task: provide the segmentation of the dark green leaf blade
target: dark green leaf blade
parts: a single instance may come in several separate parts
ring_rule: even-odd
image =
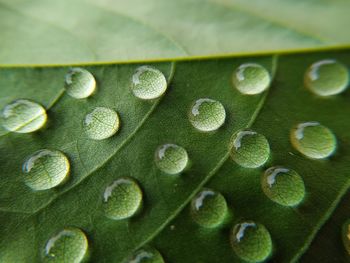
[[[235,256],[229,243],[229,234],[234,222],[241,220],[252,220],[262,223],[270,230],[274,244],[273,262],[296,262],[307,249],[317,232],[330,216],[341,198],[345,193],[350,185],[349,160],[349,136],[346,127],[348,123],[345,116],[350,113],[349,101],[349,93],[331,98],[322,99],[311,94],[303,86],[303,76],[307,67],[315,61],[330,57],[335,58],[345,63],[349,63],[349,54],[346,52],[337,54],[316,54],[284,56],[280,57],[274,82],[264,107],[252,128],[267,137],[271,145],[272,151],[272,156],[268,164],[260,169],[251,170],[237,167],[231,160],[227,161],[206,186],[222,193],[227,199],[229,206],[233,211],[234,217],[233,221],[221,229],[214,229],[210,230],[199,227],[191,218],[189,208],[185,209],[179,217],[171,223],[172,227],[166,228],[161,235],[156,238],[154,244],[169,257],[169,261],[188,262],[240,262]],[[328,160],[310,160],[300,155],[291,145],[289,141],[290,128],[299,122],[317,120],[329,127],[335,132],[338,140],[338,146],[337,153]],[[284,207],[272,202],[262,191],[260,181],[264,169],[277,165],[281,165],[297,171],[304,179],[307,193],[306,198],[302,204],[294,208]],[[336,233],[332,224],[332,239],[328,240],[327,233],[322,237],[324,254],[320,252],[317,240],[311,255],[300,262],[331,262],[343,248],[341,242],[339,221]],[[334,242],[334,232],[338,236],[332,250],[334,257],[324,256],[329,252],[326,243]]]
[[[347,164],[350,156],[347,151],[348,137],[344,128],[345,122],[339,123],[334,114],[345,119],[350,110],[348,106],[348,92],[330,99],[321,99],[313,95],[303,87],[303,75],[307,67],[316,60],[332,57],[349,66],[350,57],[347,51],[340,52],[291,55],[280,57],[279,63],[271,56],[178,62],[175,68],[171,63],[153,64],[172,80],[165,96],[158,101],[152,103],[136,100],[129,89],[131,75],[138,65],[108,65],[87,67],[98,79],[98,89],[96,95],[81,102],[60,93],[66,68],[7,68],[0,71],[4,75],[15,74],[15,78],[1,78],[1,86],[11,87],[22,83],[18,95],[35,99],[35,93],[51,84],[54,90],[36,100],[46,106],[53,106],[49,110],[50,125],[38,133],[22,135],[4,134],[0,139],[1,150],[2,178],[0,196],[2,230],[0,260],[6,262],[34,262],[39,260],[46,242],[56,232],[66,226],[79,227],[87,234],[90,244],[92,262],[120,262],[136,249],[151,242],[171,262],[233,262],[238,261],[228,243],[228,228],[206,232],[194,225],[188,214],[187,205],[193,196],[212,178],[208,185],[222,192],[234,210],[235,220],[242,217],[260,221],[270,230],[274,241],[276,262],[297,260],[307,247],[315,234],[328,217],[349,184]],[[300,207],[293,209],[280,207],[266,198],[260,189],[260,177],[262,169],[251,170],[237,167],[228,157],[228,146],[232,133],[246,127],[250,127],[265,135],[271,143],[272,155],[269,165],[283,164],[298,171],[305,180],[308,196]],[[23,183],[23,175],[20,170],[24,157],[42,147],[52,147],[63,150],[70,159],[73,168],[70,181],[61,187],[44,193],[30,192]],[[301,156],[292,149],[289,142],[289,131],[296,122],[317,120],[329,127],[337,135],[339,147],[336,155],[325,161],[312,161]],[[139,182],[144,194],[144,204],[141,213],[130,220],[114,221],[106,218],[101,207],[104,188],[117,178],[130,175]],[[95,142],[87,139],[82,130],[81,123],[85,114],[97,105],[111,107],[120,112],[123,127],[119,134],[105,141]],[[232,71],[243,62],[256,62],[265,66],[276,79],[269,92],[255,96],[244,96],[231,86]],[[192,102],[204,96],[220,101],[224,105],[227,115],[225,125],[214,133],[201,133],[193,128],[186,117]],[[154,153],[157,147],[165,143],[175,143],[184,147],[188,152],[191,162],[190,168],[180,176],[167,176],[159,171],[154,162]],[[1,101],[3,105],[18,96],[10,93],[9,97]],[[34,83],[26,81],[33,74],[37,74]],[[338,171],[343,175],[334,180],[333,171]],[[324,188],[332,183],[332,188]],[[29,245],[18,251],[25,244]]]

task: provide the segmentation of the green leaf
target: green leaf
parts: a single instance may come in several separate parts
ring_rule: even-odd
[[[229,240],[230,230],[234,223],[242,219],[257,221],[265,226],[271,234],[274,249],[272,259],[278,262],[297,261],[307,249],[321,227],[329,217],[350,185],[349,177],[350,143],[347,119],[350,113],[349,92],[328,98],[318,97],[305,88],[303,82],[304,74],[309,65],[321,59],[334,58],[346,65],[350,66],[350,53],[346,51],[251,57],[236,57],[219,59],[156,63],[150,64],[164,73],[169,83],[165,96],[152,101],[143,101],[135,97],[130,88],[132,75],[141,64],[116,64],[84,67],[96,77],[97,89],[93,96],[83,100],[74,99],[64,92],[64,77],[69,67],[56,67],[0,68],[0,107],[18,98],[32,99],[47,108],[48,124],[36,133],[24,134],[9,133],[1,129],[0,146],[1,179],[0,188],[0,262],[39,262],[47,241],[59,231],[69,227],[79,228],[88,236],[91,262],[121,262],[136,250],[147,245],[158,249],[167,262],[240,262],[231,247]],[[43,148],[59,150],[66,154],[71,164],[71,169],[68,181],[58,187],[43,191],[32,191],[24,182],[24,175],[21,170],[24,160],[34,152]],[[285,207],[273,202],[265,196],[261,188],[260,179],[265,169],[277,165],[286,166],[298,172],[305,182],[306,197],[298,207]],[[318,121],[330,129],[336,136],[339,145],[334,156],[324,160],[311,160],[298,153],[291,145],[289,139],[290,130],[299,122]],[[131,177],[137,181],[143,192],[143,205],[139,213],[129,219],[113,220],[106,217],[103,205],[104,190],[120,177]],[[266,136],[272,151],[269,161],[262,168],[252,169],[240,167],[230,159],[228,149],[232,135],[246,127]],[[198,226],[191,218],[189,204],[191,200],[204,186],[213,189],[224,195],[232,215],[222,227],[208,229]],[[232,84],[232,75],[236,67],[247,62],[255,62],[265,67],[274,80],[269,90],[259,95],[242,95]],[[198,98],[210,98],[221,102],[227,112],[224,125],[214,132],[201,132],[194,128],[188,118],[190,107]],[[117,134],[108,139],[99,141],[89,139],[83,128],[83,120],[86,114],[98,106],[111,108],[119,113],[121,126]],[[168,175],[160,171],[155,162],[154,155],[159,146],[167,143],[174,143],[186,149],[191,164],[181,175]],[[306,258],[305,262],[313,262]]]
[[[350,217],[350,213],[348,208],[350,200],[349,190],[346,194],[330,218],[322,229],[318,232],[317,237],[311,245],[308,251],[302,258],[303,261],[308,262],[349,262],[350,257],[342,241],[342,226],[348,221]]]
[[[0,0],[0,30],[2,38],[0,45],[0,63],[4,65],[11,64],[63,64],[110,61],[161,60],[172,58],[202,57],[232,54],[269,52],[278,50],[305,49],[348,45],[350,38],[349,30],[343,30],[350,22],[348,14],[350,3],[345,0],[315,0],[301,1],[287,0],[283,1],[273,0],[267,2],[258,0],[249,1],[241,0],[180,0],[176,1],[148,0],[146,5],[143,0],[73,0],[52,1]]]

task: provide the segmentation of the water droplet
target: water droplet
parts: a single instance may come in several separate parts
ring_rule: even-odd
[[[271,82],[271,78],[269,72],[262,66],[258,64],[254,63],[247,63],[243,64],[236,69],[233,75],[233,83],[236,88],[243,94],[249,95],[253,95],[261,93],[266,90],[269,86]]]
[[[215,227],[221,224],[224,220],[227,214],[227,204],[225,199],[222,194],[219,193],[210,189],[205,188],[198,193],[192,200],[191,205],[191,214],[194,221],[201,226],[209,228]]]
[[[188,156],[186,151],[184,148],[174,144],[165,144],[157,148],[155,155],[155,162],[158,168],[162,171],[168,174],[176,174],[180,173],[186,168],[188,161]]]
[[[348,70],[345,66],[340,63],[332,59],[328,59],[319,61],[311,65],[306,72],[304,80],[306,87],[316,94],[320,96],[328,96],[338,94],[345,90],[347,88],[349,81],[349,75]]]
[[[261,184],[262,182],[262,188],[265,194],[273,201],[281,205],[288,206],[294,206],[299,204],[303,199],[305,195],[305,188],[303,180],[299,174],[293,170],[284,167],[276,166],[277,167],[272,167],[266,170],[262,177]]]
[[[46,110],[39,104],[35,102],[29,100],[23,99],[19,99],[10,103],[5,106],[2,112],[2,117],[3,121],[2,124],[5,129],[12,132],[21,133],[28,133],[33,132],[41,128],[46,123],[47,117]]]
[[[348,254],[350,255],[350,220],[348,220],[343,224],[342,229],[342,236],[343,244]]]
[[[45,246],[43,258],[43,262],[50,262],[63,263],[67,262],[78,263],[83,261],[86,257],[88,249],[88,241],[85,234],[81,230],[77,228],[70,227],[62,230],[56,235],[49,239]]]
[[[243,260],[250,262],[260,262],[266,260],[270,255],[272,251],[272,242],[271,237],[267,229],[262,224],[256,223],[252,221],[247,221],[235,225],[232,231],[231,240],[232,247],[235,252],[237,256]]]
[[[233,135],[232,143],[231,147],[230,152],[232,158],[235,162],[243,167],[248,168],[256,168],[261,166],[268,160],[270,153],[270,149],[269,144],[267,140],[264,136],[253,131],[247,130],[242,130]]]
[[[110,185],[105,189],[103,196],[103,201],[104,209],[106,216],[112,219],[117,220],[125,219],[130,217],[134,215],[140,209],[142,202],[142,192],[137,182],[130,178],[121,178],[116,180]]]
[[[25,183],[34,190],[43,190],[50,189],[62,183],[67,179],[70,168],[69,162],[66,156],[62,152],[54,150],[43,149],[36,152],[27,159],[23,165],[23,171],[25,174]]]
[[[336,140],[335,136],[331,130],[317,122],[304,122],[306,123],[301,123],[292,129],[290,136],[292,145],[301,153],[309,158],[320,159],[328,157],[335,151],[336,147]]]
[[[131,255],[124,263],[164,263],[163,257],[162,256],[159,252],[159,251],[153,248],[147,247],[149,248],[143,248],[138,250]]]
[[[222,104],[218,101],[213,100],[208,98],[203,98],[196,100],[193,104],[189,113],[189,119],[192,125],[197,129],[205,132],[212,131],[216,130],[223,125],[226,117],[226,113],[224,108]]]
[[[72,68],[67,74],[65,78],[65,88],[68,94],[72,97],[77,99],[81,99],[89,97],[95,90],[96,86],[96,82],[94,76],[88,71],[84,69],[80,68]]]
[[[157,69],[149,66],[142,66],[137,69],[132,77],[132,81],[131,90],[135,96],[141,99],[148,100],[157,98],[164,94],[167,88],[167,82],[165,77],[163,73]]]
[[[96,107],[92,112],[86,115],[84,121],[83,126],[84,124],[84,129],[89,138],[96,140],[102,140],[110,137],[114,135],[118,131],[120,124],[119,116],[115,111],[109,108],[103,107]]]

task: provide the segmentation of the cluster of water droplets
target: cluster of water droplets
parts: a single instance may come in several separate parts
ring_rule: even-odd
[[[24,181],[34,191],[51,189],[67,181],[70,169],[70,164],[65,154],[58,150],[42,149],[29,156],[23,165]],[[113,220],[125,220],[134,216],[142,209],[143,192],[137,181],[130,177],[120,177],[106,186],[102,195],[102,204],[105,216]],[[285,206],[297,206],[303,201],[305,194],[305,187],[303,179],[295,170],[282,166],[272,166],[262,173],[261,182],[262,190],[268,198],[277,204]],[[250,220],[238,223],[233,226],[230,237],[232,247],[239,258],[250,262],[260,262],[265,260],[272,254],[272,241],[269,232],[264,225]],[[292,128],[290,134],[291,145],[305,157],[315,159],[322,159],[330,156],[336,151],[336,137],[330,129],[315,121],[300,123]],[[270,158],[270,144],[265,136],[253,130],[243,129],[234,134],[229,145],[229,152],[233,161],[245,168],[258,168],[264,166]],[[348,68],[333,60],[324,60],[312,64],[305,74],[305,86],[317,95],[326,96],[338,94],[346,89],[349,81]],[[69,227],[62,230],[47,241],[43,255],[43,262],[82,262],[86,257],[88,250],[88,242],[85,234],[78,228]],[[25,99],[18,99],[5,106],[2,113],[3,127],[11,132],[22,133],[34,132],[44,127],[47,117],[46,109],[38,103]],[[215,190],[204,188],[194,196],[190,205],[191,217],[200,227],[213,228],[222,225],[232,213],[223,195]],[[222,102],[209,98],[199,98],[190,105],[188,116],[189,123],[199,132],[213,132],[225,124],[226,112]],[[118,132],[120,125],[119,113],[111,108],[100,106],[87,113],[83,121],[83,129],[88,138],[95,140],[103,140],[111,137]],[[255,63],[247,63],[239,66],[234,72],[232,78],[233,83],[239,92],[245,95],[255,95],[266,91],[272,83],[271,74],[262,66]],[[134,73],[131,79],[131,91],[138,99],[149,100],[158,98],[166,92],[167,82],[162,72],[150,66],[140,66]],[[186,149],[174,143],[159,145],[155,152],[155,165],[164,173],[172,175],[182,173],[188,166],[190,161]],[[90,72],[81,68],[72,68],[65,77],[65,87],[67,94],[76,99],[84,99],[94,94],[96,90],[96,80]],[[160,253],[155,248],[143,248],[136,251],[126,259],[125,263],[136,263],[140,262],[159,263],[165,262]],[[343,239],[345,247],[350,252],[350,228],[348,222],[343,229]]]
[[[261,187],[266,196],[275,203],[284,206],[298,206],[304,199],[306,191],[303,179],[295,170],[282,166],[274,166],[267,169],[261,176]],[[322,159],[330,157],[336,151],[336,137],[330,129],[316,121],[300,123],[291,129],[290,138],[292,146],[305,157],[313,159]],[[231,244],[237,256],[246,261],[253,262],[260,262],[265,260],[272,254],[272,241],[268,230],[261,224],[250,221],[245,221],[234,226],[231,235]],[[245,168],[258,168],[264,166],[270,158],[270,146],[266,137],[253,130],[246,129],[236,132],[232,137],[229,150],[232,159],[239,165]],[[337,94],[347,89],[349,78],[347,68],[331,59],[314,63],[305,74],[305,86],[319,96],[328,96]],[[211,189],[203,189],[191,200],[191,216],[196,223],[203,227],[216,227],[223,223],[228,211],[226,202],[223,195]],[[233,75],[233,83],[239,92],[246,95],[253,95],[262,93],[271,85],[271,78],[269,73],[263,66],[253,63],[246,63],[238,67]],[[198,115],[201,104],[205,102],[214,104],[215,101],[208,99],[199,99],[193,104],[189,116],[190,121],[194,127],[201,131],[209,131],[218,129],[224,122],[225,111],[223,107],[220,111],[218,105],[215,110],[208,107],[202,111],[203,116],[199,123],[194,117]],[[347,225],[347,234],[343,240],[346,248],[350,251],[350,227]],[[208,122],[214,125],[214,129],[209,129]],[[220,120],[213,116],[222,116]]]

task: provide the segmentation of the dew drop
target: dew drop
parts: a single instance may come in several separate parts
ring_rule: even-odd
[[[248,168],[256,168],[261,166],[269,159],[270,153],[270,147],[266,137],[254,131],[248,130],[242,130],[233,135],[230,152],[232,159],[238,164],[243,167]]]
[[[303,199],[305,195],[305,186],[303,180],[299,174],[293,170],[279,166],[275,166],[277,167],[272,167],[266,170],[262,177],[261,184],[262,184],[262,188],[267,197],[268,197],[273,201],[281,205],[286,206],[295,206],[299,204]]]
[[[86,257],[88,249],[88,241],[86,235],[78,228],[69,227],[65,228],[57,234],[48,240],[44,249],[43,257],[43,261],[46,262],[67,263],[65,262],[79,263],[83,261]]]
[[[36,152],[27,159],[23,165],[23,171],[25,175],[24,179],[26,184],[27,185],[34,190],[45,190],[50,189],[62,183],[67,179],[70,168],[69,162],[66,156],[62,152],[54,150],[43,149]]]
[[[246,221],[235,225],[232,231],[231,238],[231,244],[237,256],[243,260],[250,262],[260,262],[266,260],[270,255],[272,251],[272,242],[270,234],[268,230],[262,224],[256,223],[252,221]]]
[[[118,114],[113,110],[109,108],[103,107],[96,107],[93,111],[86,115],[83,123],[84,129],[89,138],[96,140],[102,140],[110,137],[114,135],[118,131],[120,126],[120,122]]]
[[[159,97],[164,94],[167,88],[167,82],[165,77],[163,73],[157,69],[149,66],[142,66],[137,68],[132,78],[132,82],[131,89],[134,95],[138,98],[146,100],[154,99]]]
[[[137,182],[130,178],[121,178],[116,180],[110,185],[105,189],[103,196],[103,203],[104,209],[106,216],[110,218],[115,220],[119,220],[129,218],[137,213],[141,206],[142,202],[142,192]]]
[[[336,148],[336,138],[332,131],[328,128],[324,126],[317,122],[307,122],[296,125],[291,131],[290,136],[291,142],[294,148],[307,157],[315,159],[320,159],[328,157],[333,154]]]
[[[203,227],[211,228],[219,226],[224,220],[227,214],[227,204],[225,199],[222,194],[219,193],[210,189],[205,188],[198,193],[192,200],[191,205],[191,214],[194,221],[198,224]]]
[[[96,86],[96,82],[94,76],[88,71],[84,69],[80,68],[72,68],[67,74],[65,78],[65,88],[68,94],[72,97],[77,99],[81,99],[89,97],[95,90]]]
[[[320,96],[329,96],[339,94],[347,88],[349,81],[349,73],[347,68],[342,64],[332,59],[328,59],[319,61],[311,65],[306,71],[304,79],[306,87],[314,93]]]
[[[234,86],[243,94],[249,95],[253,95],[261,93],[266,90],[269,86],[271,82],[271,78],[269,72],[262,66],[258,64],[254,63],[245,63],[238,67],[235,71],[232,78]]]
[[[5,106],[2,112],[2,124],[5,129],[12,132],[21,133],[28,133],[33,132],[43,127],[46,122],[47,118],[46,110],[39,104],[35,102],[25,99],[19,99],[10,103]]]
[[[212,131],[216,130],[224,124],[226,116],[225,110],[222,104],[218,101],[207,98],[203,98],[196,100],[193,104],[189,113],[189,119],[192,125],[197,129],[205,132]]]
[[[144,248],[140,249],[135,252],[128,258],[123,262],[126,263],[164,263],[163,257],[162,256],[159,252],[159,251],[153,248],[147,247],[149,248]]]
[[[343,244],[348,254],[350,255],[350,220],[348,220],[343,224],[342,229],[342,236]]]
[[[160,146],[159,146],[155,154],[155,162],[158,168],[162,171],[168,174],[177,174],[182,172],[186,167],[188,163],[188,155],[186,151],[183,147],[173,144],[165,144]]]

